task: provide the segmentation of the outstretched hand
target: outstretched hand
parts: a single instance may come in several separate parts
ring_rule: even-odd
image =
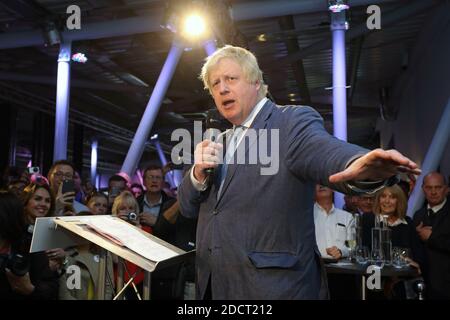
[[[329,177],[329,181],[332,183],[338,183],[350,181],[377,181],[386,179],[401,172],[411,174],[419,175],[421,172],[417,164],[412,161],[395,150],[391,150],[375,149],[354,161],[344,170]]]

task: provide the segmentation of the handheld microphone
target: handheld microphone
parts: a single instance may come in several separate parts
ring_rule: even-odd
[[[221,115],[218,110],[214,108],[207,111],[206,116],[205,124],[206,130],[204,134],[204,139],[208,139],[214,142],[218,141],[226,130],[233,125]],[[204,170],[208,175],[212,175],[214,172],[214,168],[209,168]]]
[[[216,142],[221,134],[220,130],[215,128],[207,128],[204,134],[204,138],[209,140],[213,142]],[[204,170],[208,175],[212,175],[214,172],[214,168],[208,168]]]

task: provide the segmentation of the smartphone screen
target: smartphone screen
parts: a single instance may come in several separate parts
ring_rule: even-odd
[[[74,184],[73,180],[64,180],[63,183],[62,188],[62,192],[63,194],[69,192],[74,192]]]

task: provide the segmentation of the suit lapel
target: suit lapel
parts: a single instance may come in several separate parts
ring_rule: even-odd
[[[272,101],[268,100],[264,105],[258,114],[255,118],[249,130],[252,129],[256,131],[258,135],[249,135],[250,139],[248,145],[245,145],[245,156],[248,157],[248,152],[251,146],[257,141],[259,136],[261,132],[260,129],[265,129],[267,126],[267,122],[275,107],[275,105]],[[225,179],[221,192],[217,200],[215,207],[217,207],[219,203],[226,191],[238,168],[243,165],[229,164],[227,169],[227,173]],[[241,144],[245,142],[245,139],[248,135],[248,130],[247,132],[241,141]]]

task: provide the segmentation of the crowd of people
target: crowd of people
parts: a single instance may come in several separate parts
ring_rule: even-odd
[[[279,106],[267,98],[267,88],[255,56],[246,49],[227,45],[208,57],[202,69],[201,78],[212,97],[220,114],[234,126],[225,133],[229,139],[226,145],[207,138],[195,146],[194,164],[186,173],[175,194],[173,189],[164,189],[164,170],[156,165],[144,169],[143,186],[132,185],[127,175],[119,173],[110,177],[107,190],[97,190],[88,182],[82,183],[72,164],[65,160],[55,161],[47,176],[19,176],[7,181],[7,190],[0,192],[0,249],[6,270],[0,273],[0,297],[94,299],[97,285],[92,265],[99,262],[96,247],[54,248],[45,252],[28,254],[27,250],[37,217],[85,214],[112,214],[184,250],[196,249],[196,258],[181,265],[163,270],[152,275],[152,297],[158,299],[284,299],[326,299],[330,297],[323,258],[341,259],[350,254],[346,244],[348,230],[357,214],[361,218],[363,245],[371,246],[370,231],[381,215],[392,232],[392,245],[410,249],[409,263],[419,269],[425,282],[427,298],[450,298],[450,218],[447,183],[441,174],[434,172],[426,174],[423,186],[427,204],[415,214],[412,220],[406,216],[406,201],[410,190],[405,183],[395,184],[399,171],[412,176],[421,174],[419,166],[396,150],[369,150],[334,138],[324,129],[322,118],[314,109],[306,106]],[[83,292],[74,292],[64,286],[65,268],[74,263],[83,267]],[[133,286],[125,294],[127,299],[138,299],[142,293],[143,274],[137,266],[127,262],[125,276],[135,275]],[[269,173],[268,162],[260,158],[254,163],[238,164],[239,155],[256,155],[263,145],[276,163],[276,172]],[[108,259],[107,296],[111,298],[115,286],[114,257]],[[348,195],[345,210],[334,208],[332,192],[328,187]],[[20,262],[26,256],[29,261],[28,268],[20,268]],[[86,205],[89,212],[79,212],[81,205]]]
[[[143,171],[143,184],[131,184],[128,177],[121,172],[110,177],[107,188],[97,190],[89,180],[83,182],[71,163],[66,160],[59,160],[52,165],[46,177],[40,174],[8,169],[3,177],[4,185],[0,194],[0,252],[1,256],[0,267],[7,271],[0,271],[0,298],[35,299],[89,300],[96,299],[96,291],[98,280],[99,247],[93,244],[62,248],[54,248],[40,253],[29,253],[36,218],[42,217],[84,215],[111,215],[116,216],[139,228],[187,251],[195,248],[196,221],[181,216],[176,195],[163,178],[168,169],[153,164]],[[152,274],[152,299],[194,299],[193,292],[189,290],[194,282],[194,260]],[[105,299],[113,299],[116,293],[117,263],[124,263],[124,280],[127,281],[134,276],[133,282],[124,293],[125,299],[133,300],[142,298],[142,287],[144,272],[134,264],[119,259],[108,252],[105,288]],[[72,289],[66,284],[71,275],[65,271],[74,264],[81,269],[81,287]],[[21,258],[24,274],[17,274],[13,258],[17,256]],[[67,185],[73,188],[67,190]]]
[[[384,221],[391,232],[391,242],[392,248],[399,248],[408,253],[405,258],[409,265],[417,269],[417,274],[424,280],[426,289],[426,297],[432,299],[450,299],[450,284],[448,280],[450,275],[450,213],[449,187],[444,176],[437,172],[431,172],[424,177],[422,189],[426,199],[426,204],[411,217],[407,216],[407,201],[412,191],[409,184],[404,182],[391,186],[382,189],[375,194],[368,194],[357,196],[346,196],[343,210],[333,207],[333,191],[325,186],[316,185],[314,213],[316,238],[319,249],[323,258],[337,260],[348,258],[349,250],[348,241],[357,239],[357,232],[361,232],[359,246],[366,249],[360,253],[370,252],[372,247],[372,229]],[[390,279],[384,283],[382,298],[405,298],[409,296],[411,282]],[[352,277],[333,276],[329,277],[332,297],[354,297],[354,287],[346,285],[347,291],[343,293],[343,277],[347,280]],[[359,230],[355,224],[359,224]]]
[[[26,274],[22,274],[17,270],[10,270],[0,273],[0,298],[65,299],[95,299],[98,276],[98,247],[92,244],[68,248],[57,248],[37,253],[28,253],[36,218],[40,217],[70,215],[111,215],[116,216],[188,252],[195,248],[197,220],[181,216],[178,200],[164,192],[164,169],[156,165],[146,168],[143,175],[143,186],[131,185],[129,180],[121,174],[113,175],[109,180],[108,188],[99,191],[89,183],[74,183],[74,190],[63,193],[62,188],[63,182],[78,176],[70,162],[63,160],[55,162],[49,171],[48,177],[32,177],[27,174],[6,179],[6,184],[0,194],[0,224],[2,265],[7,266],[15,256],[26,258]],[[356,220],[362,225],[361,245],[370,249],[372,245],[371,230],[384,216],[392,233],[392,246],[408,249],[408,263],[418,270],[419,277],[425,281],[427,298],[450,298],[448,278],[450,262],[450,212],[449,189],[445,177],[439,173],[433,172],[425,176],[422,187],[426,200],[425,206],[414,214],[413,218],[406,216],[407,200],[413,187],[404,182],[383,188],[375,194],[346,195],[343,209],[336,208],[333,203],[333,190],[320,184],[316,184],[314,211],[315,237],[322,258],[337,260],[348,258],[350,249],[347,241],[352,238]],[[184,264],[154,273],[152,288],[152,297],[158,299],[184,299],[195,298],[192,290],[195,280],[194,259]],[[143,270],[129,262],[125,262],[125,282],[134,274],[134,289],[130,286],[125,292],[126,299],[138,299],[142,296]],[[356,298],[349,277],[339,279],[333,275],[328,275],[331,298]],[[396,283],[384,281],[383,298],[408,298],[407,282],[396,279]],[[118,260],[108,253],[105,299],[113,299],[115,292],[115,271]],[[66,285],[67,277],[65,270],[70,264],[81,267],[82,290],[68,289]],[[87,207],[88,211],[75,212],[73,201],[77,201]]]

